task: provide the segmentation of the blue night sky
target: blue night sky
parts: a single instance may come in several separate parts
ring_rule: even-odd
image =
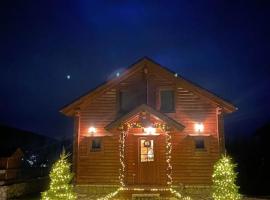
[[[60,108],[82,94],[111,77],[119,70],[129,66],[143,56],[147,56],[192,81],[228,100],[238,107],[238,111],[225,119],[227,134],[250,134],[257,128],[270,121],[270,72],[270,1],[265,0],[243,1],[192,1],[91,1],[87,0],[67,1],[62,0],[26,1],[16,0],[14,1],[5,1],[5,5],[0,6],[1,15],[0,50],[0,123],[19,128],[58,138],[72,134],[72,120],[67,118],[58,112]],[[66,75],[71,75],[69,80]]]

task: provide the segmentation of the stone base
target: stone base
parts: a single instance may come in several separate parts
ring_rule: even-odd
[[[45,178],[38,178],[26,181],[25,182],[15,183],[8,185],[0,186],[0,199],[3,200],[10,199],[33,193],[37,193],[43,191],[46,187],[48,183],[48,179],[47,177]]]
[[[112,192],[113,192],[119,188],[119,186],[117,185],[76,185],[75,187],[75,191],[76,191],[78,195],[78,199],[83,200],[95,200],[99,198],[103,197]]]

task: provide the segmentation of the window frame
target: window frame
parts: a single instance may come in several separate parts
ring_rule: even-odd
[[[209,153],[210,143],[210,135],[197,135],[189,134],[190,139],[192,140],[191,142],[193,151],[195,154],[208,153]],[[196,141],[194,141],[198,138],[199,138],[203,139],[204,143],[204,148],[196,148]]]
[[[166,87],[159,87],[158,90],[158,96],[157,109],[162,112],[165,113],[176,113],[176,109],[177,97],[176,89],[173,87],[170,86]],[[162,106],[161,97],[161,92],[164,91],[172,91],[173,95],[173,101],[174,105],[173,110],[168,111],[166,110],[161,110],[161,104]]]
[[[137,103],[138,99],[136,98],[133,100],[136,101],[135,105],[132,105],[127,110],[123,109],[122,108],[122,103],[121,105],[122,97],[121,99],[122,94],[120,94],[124,92],[128,93],[132,93],[133,90],[130,88],[131,89],[125,88],[121,88],[123,89],[118,89],[117,96],[117,107],[118,113],[122,114],[125,113],[129,112],[131,110],[135,107],[136,107],[136,104],[139,104]]]
[[[194,147],[196,151],[202,151],[206,149],[206,147],[205,138],[201,137],[194,137]],[[200,148],[202,147],[198,147],[198,143],[196,142],[202,142],[203,145],[202,146],[204,147]],[[201,145],[200,143],[199,146]]]
[[[103,141],[102,137],[91,137],[91,139],[89,145],[89,151],[88,152],[92,153],[96,153],[103,152]],[[93,141],[96,140],[98,140],[96,139],[100,140],[100,148],[98,149],[93,149]]]
[[[148,138],[142,137],[144,138],[140,138],[139,141],[139,153],[138,151],[139,155],[139,161],[140,163],[144,163],[155,162],[156,157],[155,156],[155,140],[152,138]],[[151,161],[148,156],[150,155],[146,154],[142,154],[142,145],[141,147],[142,143],[141,144],[142,140],[144,140],[144,142],[149,141],[150,141],[150,144],[152,141],[153,148],[152,146],[153,154],[152,152],[153,157]],[[147,160],[143,161],[142,162],[142,157],[143,155],[147,155]],[[147,152],[149,152],[148,149],[149,151],[148,147],[145,148],[147,148]]]

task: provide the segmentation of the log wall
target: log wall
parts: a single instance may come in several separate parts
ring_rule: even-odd
[[[176,109],[174,113],[164,113],[185,126],[185,128],[182,132],[172,133],[173,149],[172,154],[173,176],[174,184],[182,183],[185,184],[210,184],[213,164],[219,158],[219,149],[217,127],[216,105],[214,105],[208,100],[200,96],[196,95],[183,86],[176,83],[172,77],[162,74],[162,72],[151,68],[146,76],[142,70],[137,72],[117,85],[109,88],[103,93],[97,97],[89,101],[80,111],[80,126],[79,131],[76,169],[77,177],[77,184],[119,184],[118,178],[120,165],[119,160],[119,137],[118,132],[110,133],[104,130],[104,127],[116,119],[119,115],[119,98],[118,94],[121,89],[132,89],[135,93],[138,92],[143,96],[147,93],[142,91],[148,91],[148,96],[142,97],[142,103],[146,103],[158,110],[160,105],[159,100],[159,88],[172,88],[175,92]],[[127,141],[129,145],[128,154],[126,183],[134,183],[133,173],[137,174],[136,168],[132,166],[136,150],[132,137],[128,137]],[[205,129],[204,133],[209,135],[204,137],[206,146],[204,151],[199,151],[195,149],[194,136],[189,136],[194,134],[194,124],[197,122],[203,122]],[[91,140],[94,138],[89,136],[88,129],[93,124],[97,129],[96,136],[102,138],[102,151],[98,152],[91,152]],[[163,163],[160,163],[160,170],[162,170],[160,183],[166,183],[164,174],[166,174],[164,159],[165,153],[165,148],[161,148],[159,154]],[[159,142],[163,141],[161,138]]]

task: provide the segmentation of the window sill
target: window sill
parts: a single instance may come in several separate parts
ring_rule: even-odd
[[[207,134],[203,133],[205,134],[200,133],[198,134],[188,134],[188,136],[195,137],[201,137],[199,136],[203,137],[206,137],[211,135],[212,134]]]

